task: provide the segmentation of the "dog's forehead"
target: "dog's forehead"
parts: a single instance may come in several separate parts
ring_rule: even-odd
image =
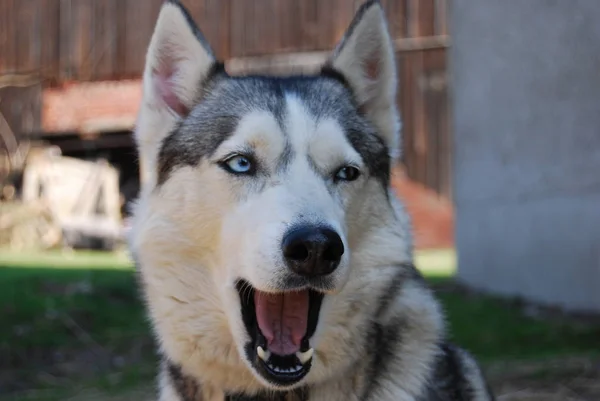
[[[257,110],[270,112],[284,128],[285,118],[289,111],[289,98],[293,97],[303,104],[307,113],[314,119],[318,120],[326,117],[344,119],[351,117],[357,113],[351,93],[343,84],[336,80],[319,76],[279,77],[267,77],[254,76],[250,77],[233,77],[222,80],[213,86],[200,104],[200,109],[212,109],[217,113],[230,112],[241,116],[246,113]]]
[[[247,141],[268,147],[270,138],[274,143],[274,148],[281,144],[281,136],[288,149],[295,153],[318,157],[319,153],[340,154],[356,153],[345,133],[368,130],[353,101],[352,92],[337,80],[318,76],[281,78],[257,77],[230,78],[215,86],[200,108],[220,115],[225,111],[237,116],[237,127],[229,141]]]
[[[345,148],[352,148],[361,157],[371,173],[384,181],[388,181],[389,169],[387,149],[370,124],[361,116],[350,89],[338,80],[326,76],[274,77],[251,76],[247,77],[227,77],[218,79],[207,87],[198,103],[163,142],[159,157],[159,182],[165,180],[173,169],[180,165],[196,165],[202,158],[210,156],[225,142],[240,133],[240,124],[248,121],[247,117],[261,115],[261,119],[254,119],[254,125],[264,123],[264,129],[277,125],[278,132],[262,132],[263,135],[286,135],[287,151],[292,147],[301,152],[327,154],[336,149],[339,154]],[[308,143],[317,144],[313,147],[301,146]],[[313,124],[312,130],[305,125]]]

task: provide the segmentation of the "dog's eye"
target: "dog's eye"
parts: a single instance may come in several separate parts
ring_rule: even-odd
[[[250,174],[254,171],[254,166],[252,162],[248,157],[241,155],[235,155],[223,161],[222,166],[228,171],[234,174]]]
[[[359,176],[360,175],[360,171],[355,167],[351,166],[345,166],[337,171],[335,175],[335,180],[338,181],[352,181],[356,180]]]

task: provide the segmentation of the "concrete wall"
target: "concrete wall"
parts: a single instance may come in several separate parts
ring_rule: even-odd
[[[454,116],[454,199],[456,207],[456,234],[459,263],[458,277],[471,285],[500,294],[526,296],[533,300],[579,310],[600,310],[600,0],[490,0],[484,1],[452,0],[451,21],[452,48],[450,54]]]

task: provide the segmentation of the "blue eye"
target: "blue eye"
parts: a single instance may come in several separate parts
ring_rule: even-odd
[[[252,162],[248,157],[240,155],[235,155],[225,160],[222,165],[225,169],[231,173],[236,174],[250,174],[254,171],[254,166]]]
[[[355,167],[351,166],[345,166],[337,171],[334,177],[336,181],[353,181],[357,179],[360,175],[360,171]]]

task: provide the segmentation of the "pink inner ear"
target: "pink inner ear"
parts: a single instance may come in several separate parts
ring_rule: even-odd
[[[162,66],[153,71],[153,80],[157,93],[167,106],[179,115],[184,116],[188,114],[189,110],[181,101],[177,96],[174,89],[173,76],[174,78],[175,73],[174,69],[166,66]]]
[[[380,56],[378,49],[375,48],[370,50],[369,56],[364,64],[364,70],[366,77],[374,81],[379,79],[381,73]]]
[[[379,63],[377,59],[369,59],[371,60],[367,60],[365,67],[365,72],[367,77],[372,80],[376,80],[379,78],[380,72],[380,67]]]

